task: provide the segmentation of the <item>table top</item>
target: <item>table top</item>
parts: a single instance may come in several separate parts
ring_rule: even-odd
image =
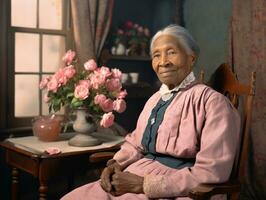
[[[9,138],[2,142],[0,142],[0,146],[2,146],[7,149],[12,149],[10,150],[18,151],[23,154],[32,156],[45,158],[48,157],[59,157],[73,155],[77,155],[85,153],[92,153],[102,151],[114,150],[118,150],[120,146],[124,141],[124,137],[116,135],[105,133],[96,132],[92,135],[98,139],[103,142],[99,145],[88,147],[77,147],[68,145],[68,140],[73,137],[74,133],[61,133],[59,139],[53,142],[44,142],[40,141],[37,137],[33,136],[21,137],[13,138]],[[59,148],[61,152],[60,154],[50,155],[46,153],[46,149],[52,147]]]

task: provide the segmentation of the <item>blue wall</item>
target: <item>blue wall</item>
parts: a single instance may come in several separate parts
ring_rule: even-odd
[[[201,67],[205,70],[205,80],[207,80],[217,67],[223,62],[227,61],[229,42],[229,31],[231,12],[231,0],[184,0],[183,5],[183,14],[184,26],[189,30],[196,40],[201,48],[201,52],[195,70],[197,73]]]
[[[149,28],[153,34],[158,30],[162,28],[171,23],[174,23],[175,13],[175,8],[176,0],[120,0],[115,0],[113,16],[112,21],[112,27],[114,30],[120,25],[124,23],[129,20],[133,22]]]

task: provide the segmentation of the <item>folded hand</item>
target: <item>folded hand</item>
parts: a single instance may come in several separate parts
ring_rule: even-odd
[[[114,161],[114,162],[111,163],[113,164],[109,164],[106,168],[105,167],[101,175],[101,179],[100,182],[101,186],[105,191],[110,193],[112,189],[111,181],[112,175],[116,172],[121,172],[121,167],[118,163]]]
[[[111,192],[112,195],[117,196],[127,193],[143,193],[143,184],[144,178],[134,174],[127,172],[116,171],[112,176],[112,180],[111,183],[113,187],[113,189]]]

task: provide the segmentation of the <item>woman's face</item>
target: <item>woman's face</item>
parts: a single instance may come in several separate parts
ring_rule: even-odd
[[[151,49],[152,57],[152,64],[153,68],[157,75],[160,81],[165,84],[171,89],[180,84],[191,71],[192,67],[195,62],[195,55],[188,55],[183,48],[179,45],[177,40],[174,36],[168,35],[163,35],[159,37],[154,41],[153,49]]]

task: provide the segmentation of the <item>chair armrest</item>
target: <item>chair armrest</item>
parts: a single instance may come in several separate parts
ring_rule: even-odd
[[[188,197],[189,197],[195,200],[204,200],[208,199],[212,196],[218,194],[229,194],[238,193],[240,190],[240,183],[235,181],[233,182],[229,181],[231,182],[227,182],[219,184],[201,184],[190,191]]]
[[[106,162],[111,159],[112,159],[115,153],[116,152],[97,152],[99,153],[95,153],[91,155],[90,154],[89,161],[92,163]]]

